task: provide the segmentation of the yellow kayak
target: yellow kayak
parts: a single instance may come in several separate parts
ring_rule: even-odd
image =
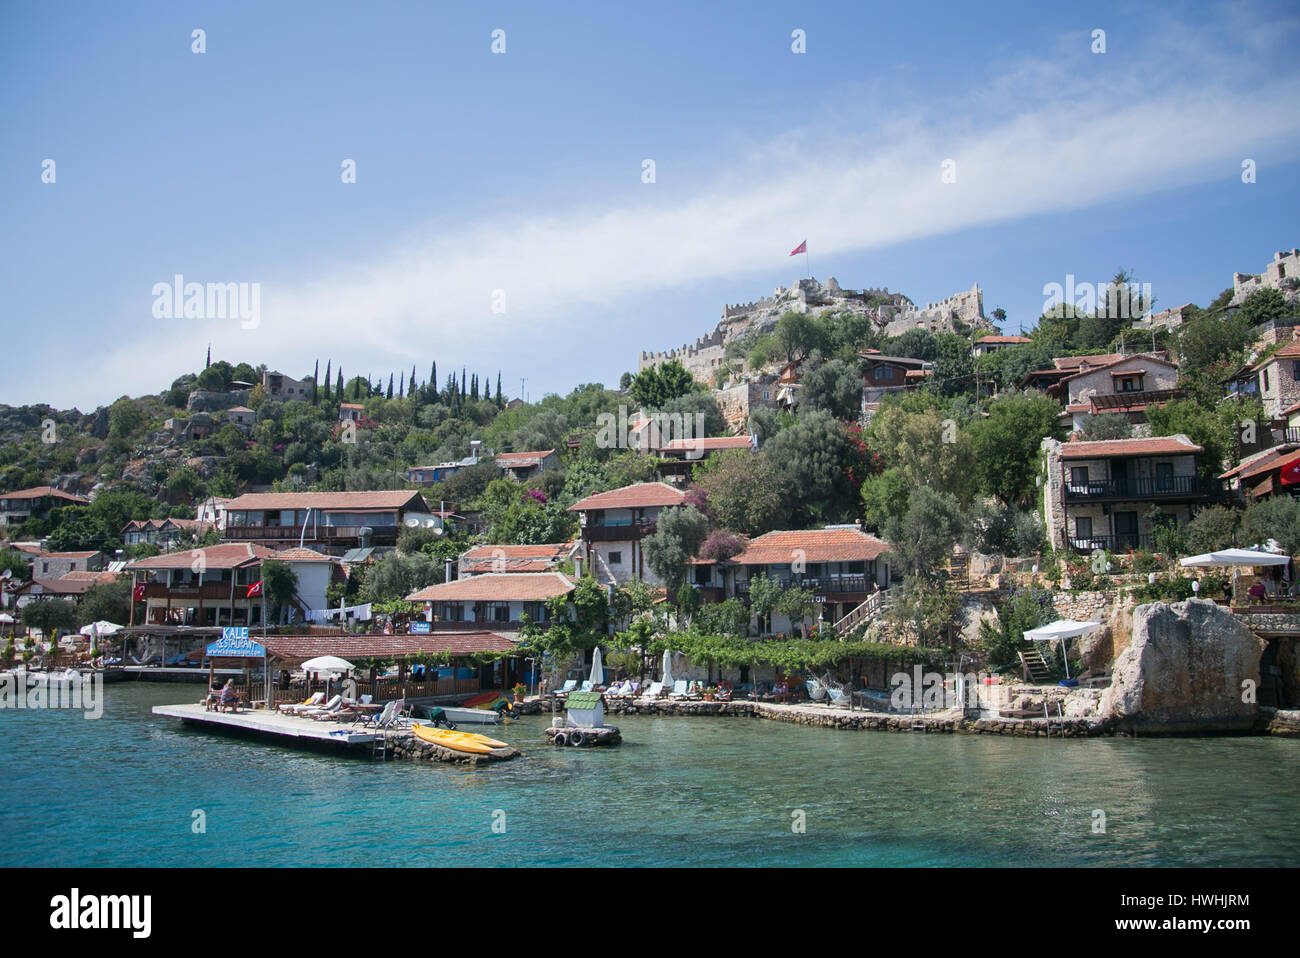
[[[477,734],[440,729],[416,723],[413,727],[414,734],[425,741],[458,751],[476,754],[482,754],[501,747],[506,747],[506,743]]]

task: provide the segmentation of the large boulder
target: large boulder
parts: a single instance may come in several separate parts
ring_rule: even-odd
[[[1250,689],[1259,689],[1260,659],[1266,645],[1234,616],[1211,601],[1194,599],[1170,605],[1162,602],[1138,606],[1133,612],[1131,639],[1113,663],[1112,684],[1103,695],[1099,711],[1102,722],[1111,728],[1148,734],[1172,734],[1188,732],[1247,731],[1254,726],[1258,713],[1257,696],[1244,694],[1243,683],[1250,681]]]

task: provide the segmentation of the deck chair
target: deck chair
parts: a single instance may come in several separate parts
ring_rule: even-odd
[[[380,712],[375,715],[363,717],[360,722],[364,727],[381,728],[387,727],[390,723],[397,704],[397,701],[389,701]]]
[[[686,680],[677,680],[674,685],[673,689],[669,694],[669,698],[680,699],[685,699],[690,697],[689,687],[690,683]]]
[[[665,694],[663,682],[655,681],[648,686],[645,692],[645,697],[651,699],[662,698]]]
[[[594,687],[592,682],[590,680],[582,681],[579,691],[584,692],[589,692],[594,691]]]
[[[564,684],[562,687],[554,692],[555,696],[562,699],[567,696],[567,694],[577,689],[577,680],[569,679]]]
[[[829,699],[829,704],[835,707],[841,707],[846,708],[851,706],[851,698],[850,693],[845,690],[830,688],[827,692]]]

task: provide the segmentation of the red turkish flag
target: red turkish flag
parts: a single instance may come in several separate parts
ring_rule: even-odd
[[[1292,485],[1300,483],[1300,456],[1285,465],[1280,471],[1280,481],[1281,485]]]
[[[263,589],[263,584],[262,580],[259,580],[249,586],[246,594],[246,598],[256,597],[262,595]]]
[[[806,253],[806,240],[788,254],[792,256],[802,253]]]
[[[145,600],[145,583],[138,583],[133,590],[133,600],[136,602],[141,602]]]

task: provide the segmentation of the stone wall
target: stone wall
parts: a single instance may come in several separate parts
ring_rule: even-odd
[[[1294,291],[1286,281],[1293,278],[1300,278],[1300,248],[1287,251],[1279,251],[1274,254],[1273,262],[1268,263],[1261,274],[1235,273],[1233,278],[1234,294],[1230,305],[1239,306],[1253,291],[1264,287],[1284,290],[1294,296]]]

